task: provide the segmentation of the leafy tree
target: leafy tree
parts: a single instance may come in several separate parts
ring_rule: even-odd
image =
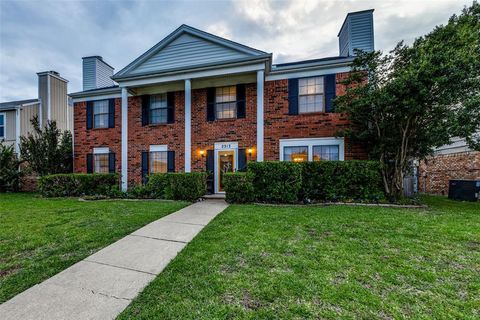
[[[0,142],[0,192],[13,191],[17,191],[22,173],[20,170],[21,161],[18,159],[13,147]]]
[[[71,173],[73,168],[72,159],[72,134],[68,131],[61,132],[58,128],[55,121],[48,121],[45,127],[41,127],[39,123],[38,117],[35,116],[31,121],[33,128],[33,133],[21,137],[20,152],[22,159],[27,162],[31,170],[41,176],[59,173]]]
[[[446,25],[438,26],[430,33],[417,39],[410,47],[401,42],[391,51],[385,55],[378,51],[369,53],[359,52],[353,64],[353,72],[344,82],[347,86],[346,94],[336,99],[337,110],[347,113],[353,126],[342,133],[357,142],[363,143],[369,151],[370,157],[381,161],[384,165],[382,171],[383,183],[386,194],[393,199],[401,197],[403,192],[403,178],[408,169],[408,160],[413,159],[423,159],[432,154],[435,148],[450,143],[453,137],[465,137],[470,146],[476,149],[480,148],[480,72],[480,5],[475,1],[470,8],[465,8],[459,16],[453,15]]]

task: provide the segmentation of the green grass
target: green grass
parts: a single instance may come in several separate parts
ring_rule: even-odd
[[[125,319],[262,319],[346,318],[381,319],[401,318],[472,319],[480,317],[480,203],[460,203],[437,197],[427,197],[426,201],[430,209],[402,209],[340,206],[320,207],[276,207],[249,205],[232,205],[205,228],[134,301],[118,318]]]
[[[32,194],[0,194],[0,304],[26,289],[48,278],[82,259],[150,222],[186,206],[185,202],[109,201],[101,201],[81,202],[76,199],[44,199]]]

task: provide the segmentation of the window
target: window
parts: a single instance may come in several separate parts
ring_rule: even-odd
[[[0,138],[5,138],[6,132],[6,118],[5,113],[0,113]]]
[[[236,86],[230,86],[224,87],[216,88],[215,104],[215,114],[217,119],[228,119],[235,118],[237,113],[236,98]]]
[[[314,161],[328,160],[337,161],[344,161],[344,142],[343,138],[327,137],[322,138],[280,139],[279,147],[280,155],[280,161],[291,161],[295,162]]]
[[[94,128],[108,128],[109,124],[109,101],[107,100],[102,100],[100,101],[95,101],[93,102],[94,124]]]
[[[313,146],[313,161],[327,160],[338,161],[339,159],[339,146],[337,145],[324,145],[320,146]]]
[[[149,165],[150,169],[150,173],[163,173],[167,172],[167,151],[151,151],[150,154],[150,161]]]
[[[303,146],[295,147],[297,146],[293,146],[291,147],[284,147],[284,161],[301,162],[309,161],[308,160],[308,148],[307,146]]]
[[[167,123],[168,119],[168,111],[167,98],[167,94],[159,94],[150,96],[149,118],[151,124],[156,124]]]
[[[94,172],[97,173],[109,173],[109,153],[101,153],[97,154],[94,154]]]
[[[299,113],[322,112],[325,110],[324,105],[324,77],[313,77],[311,78],[307,78],[299,79],[298,83],[299,87],[299,99],[298,101]]]

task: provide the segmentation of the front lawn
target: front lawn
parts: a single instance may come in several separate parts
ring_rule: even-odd
[[[150,222],[184,207],[188,203],[182,202],[134,201],[104,201],[82,202],[77,199],[44,199],[32,194],[0,194],[0,304],[33,285],[46,279],[113,242]]]
[[[134,301],[119,319],[218,319],[241,318],[254,319],[353,318],[376,319],[409,318],[462,318],[471,319],[480,317],[480,203],[460,203],[437,197],[428,197],[429,210],[341,206],[319,207],[277,207],[250,205],[232,205],[207,226]]]

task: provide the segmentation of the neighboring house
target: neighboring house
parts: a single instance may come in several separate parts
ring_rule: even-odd
[[[68,81],[61,77],[58,72],[52,71],[47,71],[38,73],[38,98],[25,100],[6,102],[0,103],[0,141],[10,145],[14,145],[17,153],[19,153],[19,149],[20,137],[32,132],[33,128],[31,124],[31,120],[34,116],[38,116],[42,126],[49,120],[56,120],[58,127],[62,130],[72,130],[73,126],[73,113],[71,109],[68,105],[67,86]]]
[[[448,195],[449,180],[461,179],[472,180],[480,180],[480,152],[471,150],[464,139],[456,138],[451,145],[443,146],[437,149],[434,156],[420,163],[418,176],[419,184],[419,191],[426,193]]]
[[[183,25],[113,76],[113,69],[98,56],[83,58],[84,91],[71,94],[74,102],[74,172],[116,172],[121,174],[122,189],[141,183],[147,174],[157,172],[175,172],[212,171],[210,192],[223,192],[222,176],[224,172],[244,169],[247,161],[256,160],[306,161],[362,159],[367,156],[362,148],[336,136],[338,130],[349,125],[345,114],[334,113],[332,100],[346,90],[340,82],[348,74],[353,57],[353,49],[358,48],[370,51],[374,49],[373,24],[373,9],[348,14],[339,33],[339,56],[281,64],[272,64],[272,54],[268,53]]]

